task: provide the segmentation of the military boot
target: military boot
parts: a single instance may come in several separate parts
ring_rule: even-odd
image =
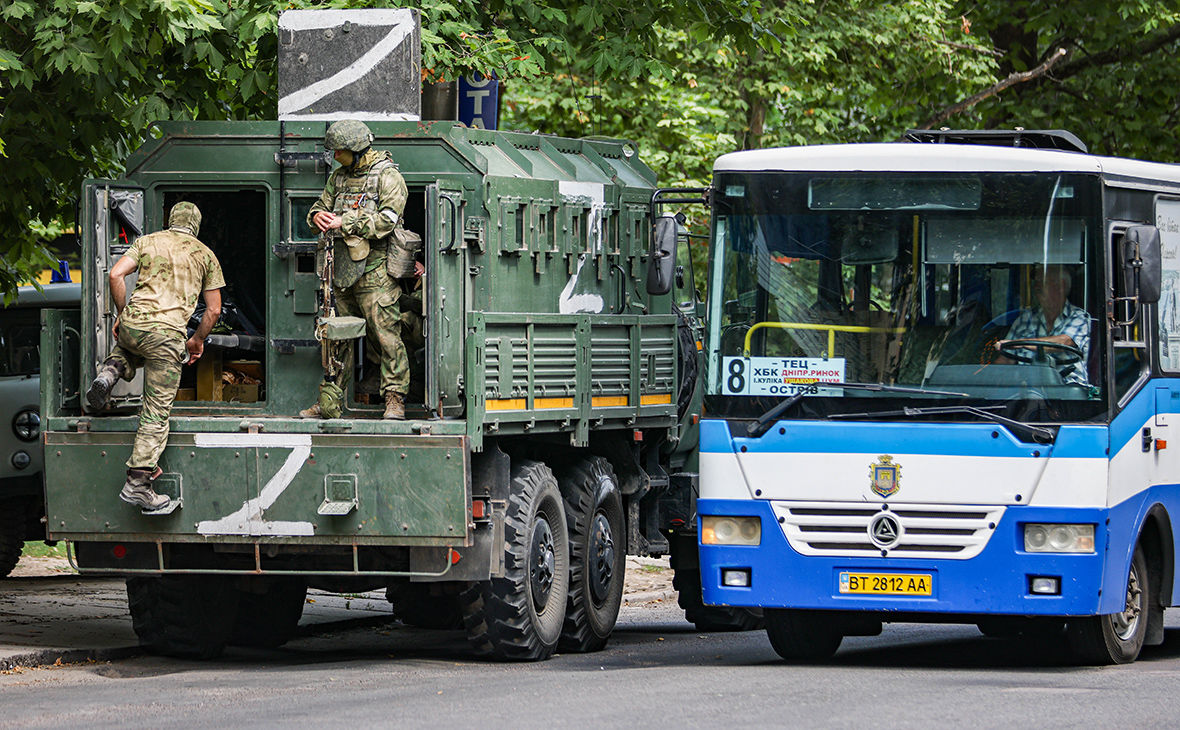
[[[323,416],[319,403],[317,402],[307,408],[299,411],[299,418],[322,418]]]
[[[383,416],[384,419],[398,420],[404,420],[405,416],[404,395],[391,391],[386,394],[386,401],[385,410]]]
[[[143,469],[128,469],[126,481],[119,495],[123,501],[139,506],[143,509],[150,511],[160,509],[168,505],[171,501],[170,497],[156,493],[150,483],[154,471]]]
[[[122,372],[121,364],[117,360],[107,359],[99,370],[96,377],[92,382],[87,392],[87,400],[92,409],[101,411],[106,405],[111,391],[121,376]]]

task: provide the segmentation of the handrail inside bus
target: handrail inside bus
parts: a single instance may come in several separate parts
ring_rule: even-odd
[[[834,356],[836,332],[855,333],[863,334],[868,333],[884,333],[901,334],[906,331],[906,327],[881,327],[794,322],[769,321],[756,323],[750,327],[746,334],[743,346],[743,357],[749,357],[752,337],[755,331],[762,328],[828,331],[828,357]]]

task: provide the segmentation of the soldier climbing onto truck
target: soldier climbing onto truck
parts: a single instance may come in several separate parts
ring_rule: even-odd
[[[356,120],[341,120],[332,124],[325,135],[324,148],[332,151],[340,166],[332,172],[318,201],[310,209],[306,222],[323,234],[321,240],[333,250],[332,292],[340,315],[364,318],[367,345],[379,355],[381,388],[385,401],[384,419],[402,420],[405,416],[405,399],[409,386],[409,361],[401,335],[400,288],[392,276],[395,231],[400,228],[407,195],[406,184],[388,152],[372,150],[373,135],[365,124]],[[337,375],[326,374],[316,403],[299,412],[303,418],[322,418],[341,413],[351,377],[351,363]]]
[[[158,461],[167,444],[172,406],[179,386],[182,364],[198,361],[204,351],[204,341],[221,314],[221,291],[225,284],[222,268],[213,252],[197,239],[201,220],[200,210],[191,202],[179,202],[170,211],[168,229],[138,238],[109,272],[109,285],[117,316],[112,330],[117,342],[88,389],[87,396],[91,408],[102,411],[118,378],[132,380],[138,367],[144,367],[143,402],[131,455],[127,461],[127,477],[119,498],[151,512],[169,507],[170,497],[155,493],[151,482],[160,474]],[[198,293],[204,297],[205,311],[195,332],[186,340],[186,325],[195,310]],[[138,271],[138,280],[129,302],[126,298],[126,277]]]

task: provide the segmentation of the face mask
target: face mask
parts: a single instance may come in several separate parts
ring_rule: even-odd
[[[355,156],[351,150],[346,150],[343,149],[334,151],[334,159],[344,167],[350,167],[353,165]]]

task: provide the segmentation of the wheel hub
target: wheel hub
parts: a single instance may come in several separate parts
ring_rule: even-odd
[[[551,527],[543,516],[539,516],[533,528],[529,557],[531,591],[535,608],[539,612],[543,610],[547,604],[555,575],[555,551]]]
[[[1112,627],[1120,640],[1128,640],[1135,634],[1142,610],[1141,603],[1142,588],[1137,570],[1132,566],[1128,579],[1124,610],[1112,617]]]
[[[595,604],[601,604],[609,594],[610,587],[614,576],[615,548],[613,544],[613,537],[609,521],[605,514],[599,513],[594,516],[590,538],[588,568],[588,581],[591,594]]]

